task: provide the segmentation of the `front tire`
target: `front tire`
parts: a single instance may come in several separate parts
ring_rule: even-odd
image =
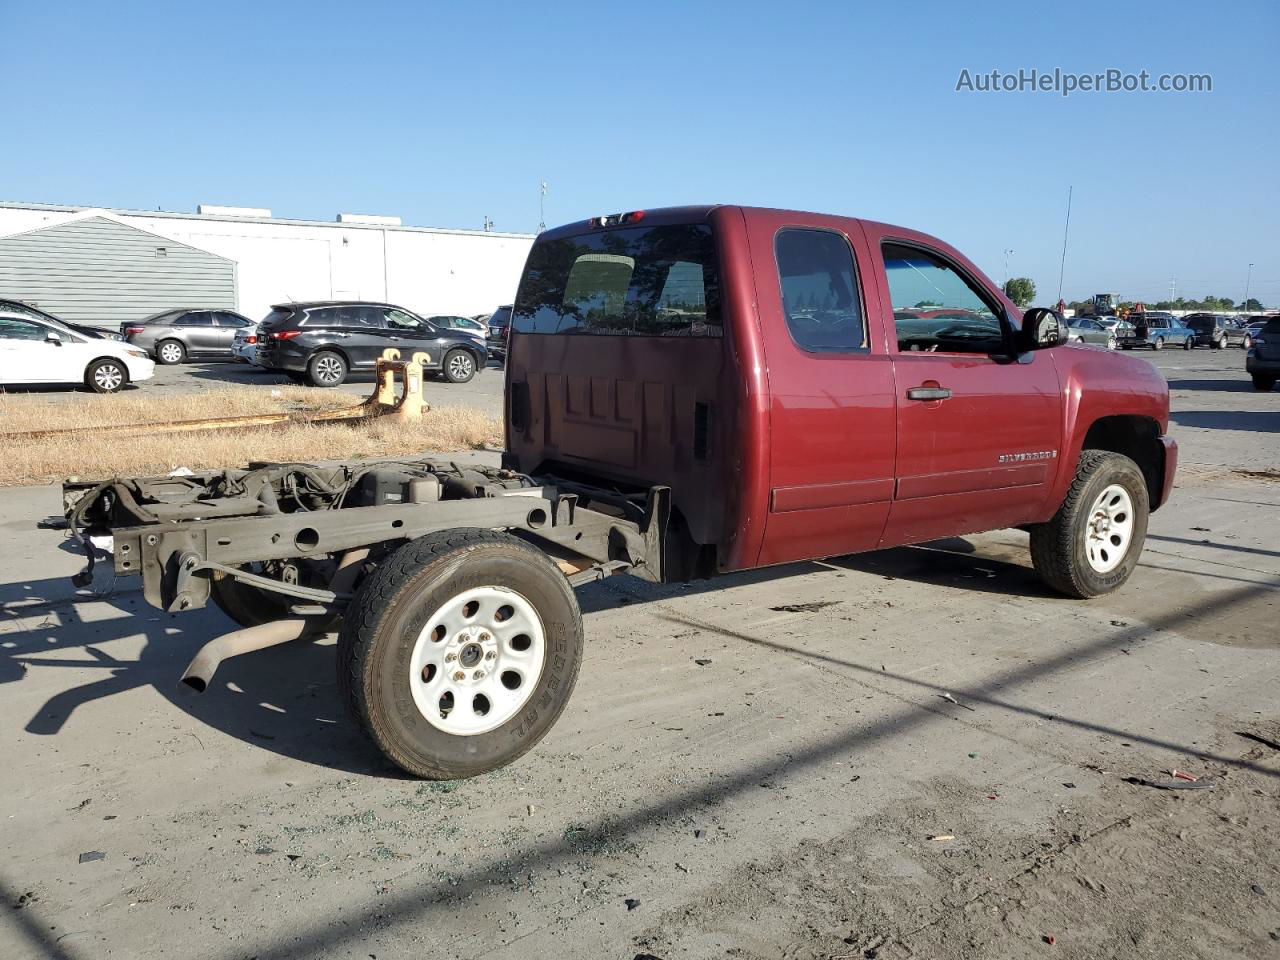
[[[434,780],[472,777],[509,764],[531,749],[550,729],[566,705],[576,681],[583,654],[583,628],[577,600],[565,577],[543,552],[510,534],[478,529],[458,529],[425,536],[400,547],[364,581],[347,612],[338,643],[338,681],[352,714],[389,760],[410,774]]]
[[[173,365],[183,362],[187,355],[185,346],[177,340],[167,339],[158,343],[155,349],[155,356],[157,363],[164,365]]]
[[[1247,351],[1252,345],[1252,339],[1250,335],[1246,334],[1243,338],[1241,342],[1241,346]]]
[[[1085,450],[1081,455],[1072,484],[1061,507],[1049,522],[1032,527],[1030,547],[1034,568],[1047,585],[1069,596],[1084,599],[1109,593],[1121,586],[1134,572],[1145,540],[1149,511],[1149,498],[1145,479],[1138,465],[1128,457],[1107,451]]]
[[[121,390],[128,382],[128,372],[123,362],[112,359],[100,359],[89,365],[86,371],[84,381],[87,387],[94,392],[101,394],[115,393]]]
[[[448,382],[457,384],[469,382],[476,374],[476,364],[474,356],[468,350],[456,349],[445,354],[442,366],[443,373]]]
[[[1106,345],[1107,350],[1112,351],[1117,350],[1117,342],[1116,338],[1112,336],[1107,338]]]
[[[314,355],[308,363],[307,368],[308,379],[312,386],[329,388],[339,386],[347,379],[348,367],[344,358],[338,353],[326,350],[322,350]]]
[[[1252,382],[1255,390],[1263,392],[1269,391],[1273,389],[1277,381],[1277,377],[1257,374],[1252,374]]]

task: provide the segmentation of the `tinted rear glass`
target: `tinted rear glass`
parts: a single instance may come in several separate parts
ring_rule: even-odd
[[[522,333],[550,334],[563,333],[641,336],[722,336],[715,248],[711,228],[703,223],[608,230],[536,243],[529,257],[513,313],[513,329]]]
[[[1212,318],[1191,318],[1183,321],[1185,325],[1192,329],[1198,330],[1209,329],[1214,326]]]
[[[294,318],[294,311],[290,310],[274,309],[261,321],[261,326],[265,328],[272,327],[279,327],[284,326]]]

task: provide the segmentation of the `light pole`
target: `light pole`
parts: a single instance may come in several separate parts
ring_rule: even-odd
[[[1009,280],[1009,258],[1015,251],[1011,249],[1004,249],[1004,284],[1006,288]]]
[[[1251,280],[1251,273],[1254,263],[1249,263],[1248,267],[1245,294],[1243,305],[1243,311],[1247,314],[1249,311],[1248,303],[1249,299],[1249,291]]]

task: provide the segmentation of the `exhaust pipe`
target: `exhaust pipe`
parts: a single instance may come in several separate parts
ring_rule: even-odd
[[[300,639],[313,625],[312,620],[305,618],[290,618],[241,629],[220,636],[206,643],[197,653],[180,680],[199,693],[205,692],[220,663],[228,658]],[[341,557],[329,588],[340,595],[349,592],[361,570],[360,565],[371,553],[368,547],[350,549]]]
[[[222,660],[299,639],[310,626],[310,622],[302,617],[275,621],[234,631],[220,636],[206,643],[198,652],[186,669],[181,680],[197,692],[204,693]]]

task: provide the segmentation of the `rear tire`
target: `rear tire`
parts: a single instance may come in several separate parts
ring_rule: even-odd
[[[161,340],[156,346],[155,351],[156,362],[162,365],[172,365],[184,362],[187,355],[186,347],[180,342],[172,339]]]
[[[91,391],[101,394],[115,393],[121,390],[128,382],[128,372],[123,362],[113,359],[100,359],[90,364],[86,370],[84,381],[86,385]]]
[[[472,777],[509,764],[531,749],[550,729],[566,705],[576,681],[583,654],[583,627],[577,600],[565,577],[543,552],[510,534],[478,529],[457,529],[424,536],[401,547],[366,578],[348,609],[338,643],[338,681],[352,714],[389,760],[410,774],[434,780]],[[505,629],[520,629],[521,633],[504,636]]]
[[[1252,340],[1251,336],[1246,334],[1243,338],[1241,342],[1241,347],[1247,350],[1252,346]]]
[[[1277,377],[1255,374],[1252,377],[1252,383],[1256,391],[1266,392],[1272,390],[1277,382]]]
[[[1192,349],[1193,343],[1189,337],[1184,340],[1182,344],[1184,351],[1188,351]]]
[[[1030,550],[1035,569],[1045,583],[1067,596],[1085,599],[1108,593],[1120,587],[1135,570],[1146,537],[1149,509],[1149,498],[1145,478],[1135,462],[1121,454],[1087,449],[1080,456],[1075,475],[1064,502],[1051,520],[1031,528]]]
[[[346,361],[341,355],[333,351],[323,350],[316,353],[309,361],[307,367],[307,373],[310,384],[317,387],[335,387],[340,385],[347,379],[348,369]]]
[[[1163,338],[1158,337],[1153,340],[1152,346],[1153,351],[1158,351],[1162,350],[1164,346],[1164,342]]]

